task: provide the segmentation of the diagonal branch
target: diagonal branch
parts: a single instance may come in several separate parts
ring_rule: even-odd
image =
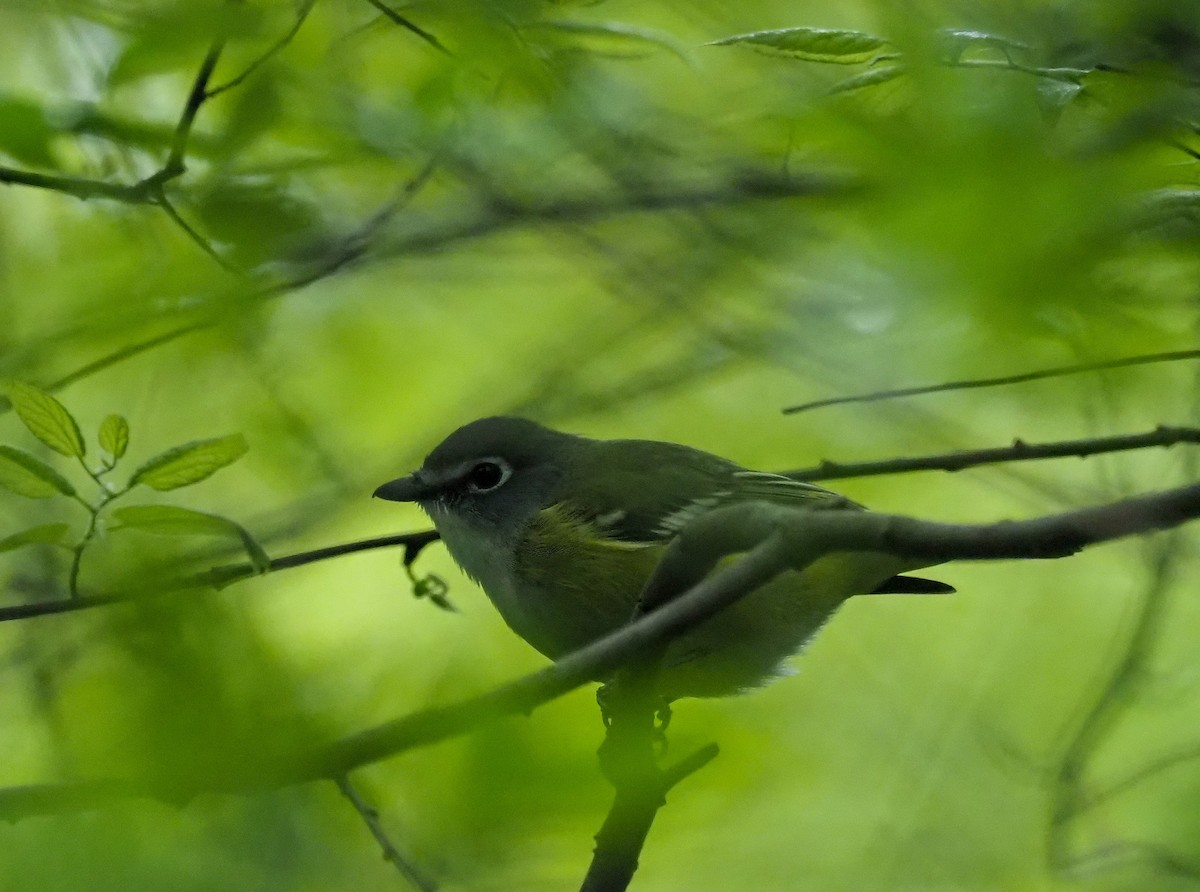
[[[1097,506],[1033,519],[981,525],[946,524],[862,511],[804,511],[752,503],[717,509],[691,523],[667,550],[645,591],[644,603],[655,607],[649,613],[537,672],[486,693],[454,704],[419,711],[300,753],[291,761],[264,754],[224,766],[221,776],[191,782],[191,792],[248,792],[343,775],[359,767],[462,734],[504,716],[528,714],[539,706],[589,682],[610,677],[615,670],[713,616],[789,568],[800,568],[833,551],[875,551],[895,555],[905,561],[1036,559],[1064,557],[1090,545],[1177,526],[1200,516],[1200,483]],[[0,790],[0,819],[13,820],[31,815],[92,808],[111,796],[166,796],[159,785],[146,779],[109,779],[16,787]],[[745,551],[745,557],[709,573],[723,556]],[[177,786],[168,792],[177,800],[182,792]]]
[[[408,883],[421,892],[434,892],[437,888],[436,882],[413,864],[411,860],[400,851],[380,822],[378,810],[366,802],[346,775],[335,779],[337,787],[359,814],[383,852],[384,859],[395,866]]]
[[[288,46],[299,32],[315,5],[316,0],[304,0],[291,27],[282,37],[261,55],[249,64],[242,72],[221,84],[207,89],[205,98],[210,99],[239,86],[262,66]]]
[[[453,53],[434,35],[422,28],[387,5],[380,0],[366,0],[369,4],[394,23],[409,31],[445,55],[453,57]]]

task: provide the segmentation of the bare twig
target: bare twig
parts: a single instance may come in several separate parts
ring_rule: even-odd
[[[1159,775],[1177,766],[1200,760],[1200,744],[1158,758],[1141,767],[1115,782],[1095,792],[1083,792],[1076,801],[1073,814],[1080,815],[1105,803],[1135,788],[1151,778]]]
[[[225,23],[218,25],[218,33],[209,48],[194,79],[177,124],[168,156],[159,174],[150,179],[154,182],[160,184],[181,174],[186,170],[184,160],[190,135],[200,108],[208,98],[208,84],[223,51],[226,40]],[[231,5],[237,0],[230,0]]]
[[[131,204],[146,204],[153,200],[148,188],[142,183],[127,185],[77,177],[45,174],[17,169],[0,165],[0,184],[22,185],[59,192],[84,200],[95,198],[107,198]]]
[[[91,608],[144,600],[148,596],[176,593],[200,586],[225,586],[256,575],[257,571],[248,562],[212,568],[186,580],[176,580],[148,592],[137,595],[97,595],[11,606],[0,608],[0,622],[4,622],[78,611]],[[361,551],[400,546],[405,548],[405,559],[409,564],[424,547],[440,538],[436,531],[430,531],[380,537],[337,545],[272,559],[268,566],[268,572],[275,572]]]
[[[1016,440],[1010,446],[961,451],[925,456],[856,463],[847,463],[824,460],[817,466],[781,472],[796,480],[819,481],[931,470],[958,471],[981,465],[1072,457],[1082,458],[1112,452],[1170,446],[1182,443],[1200,443],[1200,428],[1160,426],[1147,433],[1080,439],[1037,444]]]
[[[369,4],[394,23],[409,31],[445,55],[453,57],[453,53],[441,43],[438,38],[388,6],[380,0],[366,0]]]
[[[845,178],[746,175],[719,187],[667,189],[635,195],[598,195],[563,199],[532,206],[490,206],[463,220],[456,210],[448,214],[449,222],[434,223],[402,237],[378,255],[385,258],[429,253],[509,229],[555,222],[587,223],[644,211],[696,208],[740,202],[841,194],[858,187]],[[398,203],[392,199],[338,247],[309,270],[285,281],[263,287],[246,297],[247,302],[271,300],[291,293],[330,276],[362,257],[368,249],[370,238],[382,227]],[[54,391],[177,339],[212,328],[226,318],[224,312],[187,323],[157,335],[125,345],[42,385],[45,390]],[[433,168],[427,164],[403,189],[409,197],[428,180]],[[9,407],[0,400],[0,412]]]
[[[202,234],[189,224],[178,212],[160,184],[154,191],[155,195],[154,201],[181,230],[207,255],[226,271],[236,275],[244,275],[244,272],[224,259]]]
[[[402,853],[392,841],[381,823],[378,810],[366,802],[352,784],[347,776],[341,776],[334,780],[339,789],[356,810],[381,848],[385,860],[393,864],[403,877],[415,888],[424,892],[435,892],[437,885],[435,881],[414,865],[412,861]]]
[[[280,39],[261,55],[253,61],[240,73],[222,84],[207,89],[206,96],[210,99],[240,85],[263,65],[289,45],[302,27],[315,5],[316,0],[304,0],[291,27]]]
[[[1085,767],[1123,710],[1127,708],[1160,633],[1165,618],[1170,578],[1179,553],[1169,542],[1158,543],[1152,584],[1142,598],[1134,624],[1124,649],[1099,693],[1091,703],[1063,753],[1054,782],[1052,808],[1047,828],[1047,854],[1052,868],[1059,869],[1077,859],[1070,854],[1069,823],[1090,804],[1082,786]]]
[[[1170,362],[1200,358],[1200,350],[1183,350],[1121,358],[1114,360],[1060,367],[1002,377],[963,380],[932,385],[903,388],[818,400],[789,407],[782,410],[786,414],[794,414],[828,406],[856,403],[874,402],[932,393],[1010,385],[1052,378],[1153,363]]]

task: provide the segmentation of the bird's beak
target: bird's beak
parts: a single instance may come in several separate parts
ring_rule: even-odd
[[[383,484],[374,491],[373,496],[382,499],[400,502],[417,502],[432,499],[439,493],[441,486],[436,482],[422,477],[420,470],[406,477],[399,478]]]

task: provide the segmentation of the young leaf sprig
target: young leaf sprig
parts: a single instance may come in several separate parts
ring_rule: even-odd
[[[104,478],[115,470],[126,453],[130,440],[130,426],[124,417],[115,414],[105,417],[96,434],[102,455],[95,467],[87,461],[87,443],[77,421],[56,397],[26,382],[11,382],[6,392],[18,417],[34,437],[63,457],[75,459],[97,488],[95,496],[89,500],[58,470],[30,453],[12,446],[0,445],[0,486],[24,498],[43,499],[59,496],[71,499],[83,507],[88,516],[84,533],[71,544],[68,539],[69,523],[43,524],[0,538],[0,553],[39,543],[55,545],[72,552],[67,588],[72,598],[80,598],[79,579],[83,556],[95,540],[108,507],[141,485],[163,492],[196,484],[241,458],[249,447],[241,434],[189,442],[161,452],[134,469],[124,486],[115,486]],[[265,572],[270,561],[257,541],[240,525],[228,518],[175,506],[139,505],[110,511],[117,522],[112,531],[126,529],[171,536],[214,535],[235,539],[245,550],[256,571]]]

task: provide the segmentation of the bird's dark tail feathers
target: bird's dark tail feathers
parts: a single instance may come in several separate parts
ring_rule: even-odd
[[[898,575],[886,581],[869,594],[949,594],[957,591],[954,587],[938,581],[914,576]]]

